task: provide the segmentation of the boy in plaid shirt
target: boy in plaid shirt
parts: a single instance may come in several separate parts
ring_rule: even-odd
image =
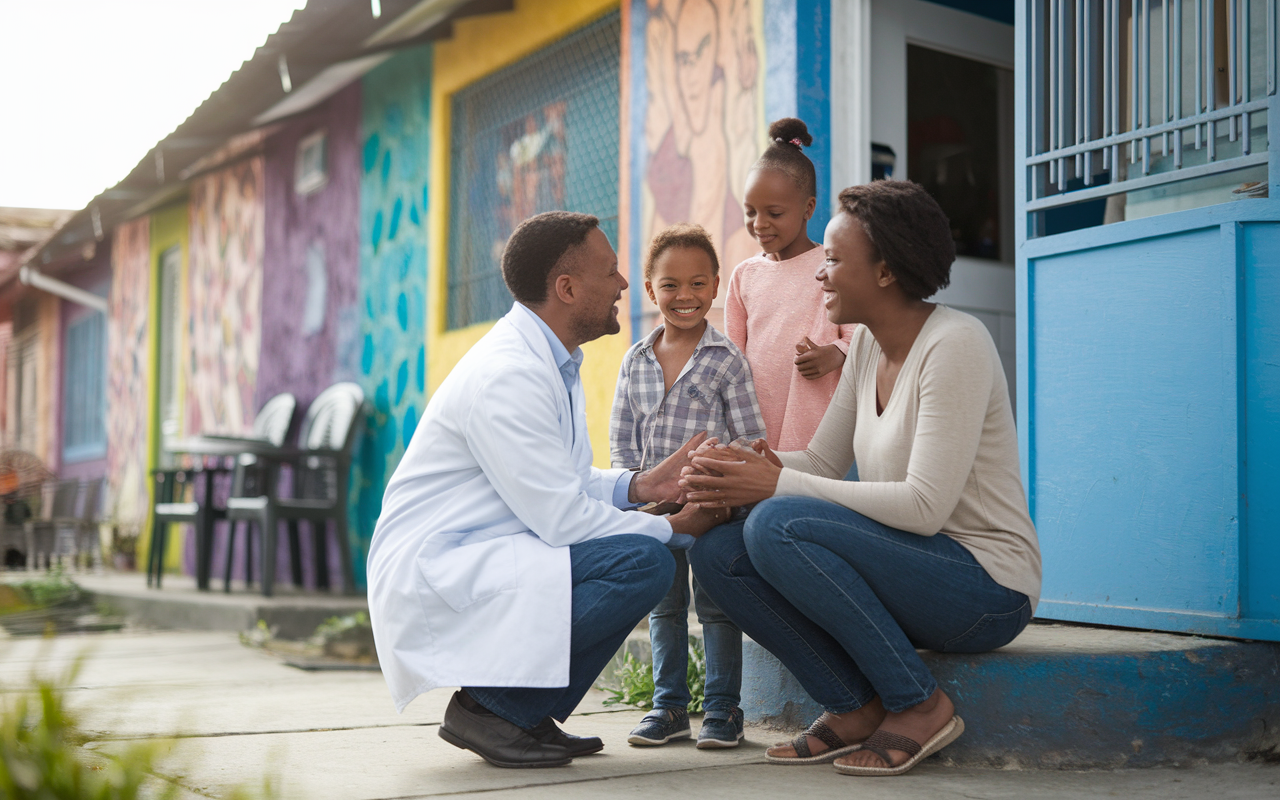
[[[764,438],[765,429],[749,367],[739,348],[704,319],[719,288],[719,263],[709,235],[698,225],[681,224],[666,228],[652,240],[645,262],[645,289],[662,314],[664,322],[624,355],[611,416],[611,458],[613,468],[645,468],[661,461],[702,430],[726,443],[741,438]],[[689,579],[686,551],[675,549],[677,573],[671,590],[649,617],[654,673],[654,708],[629,735],[632,745],[659,745],[691,735],[687,707],[691,697],[687,684]],[[701,749],[736,747],[743,735],[743,716],[739,705],[742,663],[741,632],[702,591],[693,577],[694,607],[703,629],[706,659],[705,715],[696,746]]]

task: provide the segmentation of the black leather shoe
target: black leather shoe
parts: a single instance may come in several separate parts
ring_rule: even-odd
[[[605,745],[599,737],[583,737],[570,734],[560,729],[551,717],[547,717],[528,732],[541,742],[563,746],[572,758],[593,754],[601,751]]]
[[[573,759],[564,745],[541,741],[529,732],[487,710],[472,711],[464,707],[460,701],[460,692],[455,692],[445,712],[443,722],[437,732],[440,737],[454,746],[474,752],[493,765],[508,768],[552,767],[569,765]]]

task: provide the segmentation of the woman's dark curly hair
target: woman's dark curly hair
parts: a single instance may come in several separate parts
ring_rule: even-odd
[[[717,255],[709,233],[699,225],[688,223],[677,223],[662,230],[651,240],[644,264],[643,274],[646,281],[651,280],[656,262],[661,255],[668,250],[676,248],[700,249],[708,255],[712,266],[712,276],[718,276],[720,267]]]
[[[502,254],[501,265],[504,281],[515,300],[528,305],[539,305],[547,299],[548,279],[566,253],[584,242],[591,230],[598,228],[599,220],[595,215],[562,211],[552,211],[535,215],[521,222],[509,238]]]
[[[948,219],[936,201],[919,184],[901,180],[879,180],[871,183],[845,188],[839,195],[841,211],[857,219],[871,242],[876,260],[883,260],[906,294],[915,299],[927,299],[949,285],[951,265],[955,258],[955,248]]]
[[[764,152],[754,164],[752,169],[775,169],[786,173],[809,197],[816,196],[816,175],[813,163],[804,153],[802,148],[811,145],[813,140],[804,122],[795,118],[782,118],[772,123],[769,128],[769,143]]]

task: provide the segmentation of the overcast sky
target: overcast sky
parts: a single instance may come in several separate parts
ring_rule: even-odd
[[[0,0],[0,206],[78,209],[123,178],[153,145],[175,128],[306,0]]]

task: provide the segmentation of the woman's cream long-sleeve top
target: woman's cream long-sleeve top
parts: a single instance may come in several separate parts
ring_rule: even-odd
[[[777,454],[784,465],[775,494],[815,497],[837,503],[890,527],[925,536],[943,532],[965,547],[999,585],[1026,594],[1035,608],[1041,586],[1041,561],[1035,528],[1031,521],[1020,475],[1016,434],[1006,381],[996,348],[986,327],[974,317],[940,305],[931,313],[907,356],[882,415],[876,412],[876,372],[882,349],[864,326],[856,331],[838,388],[807,450]],[[841,481],[856,458],[860,480]]]

